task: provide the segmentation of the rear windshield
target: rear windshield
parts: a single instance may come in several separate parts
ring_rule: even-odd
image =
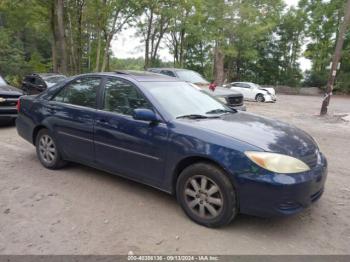
[[[66,79],[66,77],[64,76],[55,76],[51,77],[43,78],[46,83],[55,84],[60,82]]]

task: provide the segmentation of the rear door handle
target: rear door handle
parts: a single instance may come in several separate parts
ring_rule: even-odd
[[[52,113],[55,112],[57,112],[55,111],[59,108],[56,106],[52,105],[48,105],[47,107],[48,111]]]

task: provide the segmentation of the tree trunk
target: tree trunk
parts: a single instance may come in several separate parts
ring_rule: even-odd
[[[58,68],[57,49],[57,39],[56,30],[57,24],[55,12],[55,6],[52,2],[51,7],[51,22],[52,40],[51,44],[52,56],[52,68],[54,73],[58,73]]]
[[[75,46],[73,36],[73,29],[71,19],[71,17],[68,11],[68,16],[69,33],[70,49],[70,59],[71,61],[70,66],[71,64],[71,68],[70,72],[74,74],[78,72],[77,63],[77,61],[75,51]]]
[[[114,35],[114,32],[111,32],[107,37],[106,41],[106,45],[104,51],[103,60],[101,70],[101,72],[104,72],[106,69],[108,61],[110,46],[112,40]]]
[[[85,3],[85,0],[82,0],[78,2],[78,15],[77,22],[78,26],[77,43],[77,62],[76,60],[77,65],[77,69],[78,73],[81,73],[82,69],[82,46],[82,27],[83,11]]]
[[[224,55],[222,51],[220,48],[218,41],[214,49],[214,76],[215,80],[214,80],[216,85],[221,86],[224,82]]]
[[[67,61],[66,42],[64,20],[64,0],[55,0],[55,6],[57,21],[57,32],[57,36],[59,51],[59,72],[63,74],[67,74],[68,73],[67,66]]]
[[[102,30],[98,29],[97,34],[97,43],[98,41],[97,48],[96,61],[95,70],[93,71],[98,72],[99,72],[100,64],[101,48],[101,31]]]
[[[150,13],[150,17],[148,19],[148,25],[146,37],[145,42],[145,62],[144,69],[146,70],[149,66],[149,57],[150,59],[149,51],[150,45],[149,47],[150,42],[151,34],[153,19],[153,11],[151,8]]]

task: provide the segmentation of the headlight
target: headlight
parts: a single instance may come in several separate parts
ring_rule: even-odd
[[[227,101],[225,97],[218,97],[219,100],[225,104],[227,103]]]
[[[278,173],[285,173],[285,174],[305,172],[310,170],[309,166],[302,161],[293,157],[285,155],[275,153],[263,152],[249,151],[245,152],[246,156],[256,164],[261,167],[270,171]]]

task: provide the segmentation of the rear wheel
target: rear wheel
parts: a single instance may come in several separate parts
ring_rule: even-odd
[[[36,138],[36,149],[37,155],[40,161],[43,166],[49,169],[58,169],[62,167],[66,164],[66,161],[63,161],[59,152],[56,144],[52,136],[47,129],[43,129],[41,130],[40,130]]]
[[[264,96],[262,94],[258,94],[256,97],[256,101],[259,102],[264,102],[265,100]]]
[[[198,163],[186,168],[180,175],[177,182],[177,196],[178,200],[186,214],[194,221],[199,224],[209,227],[218,227],[226,225],[234,218],[237,213],[236,198],[236,194],[231,182],[223,171],[214,165],[206,163]]]

